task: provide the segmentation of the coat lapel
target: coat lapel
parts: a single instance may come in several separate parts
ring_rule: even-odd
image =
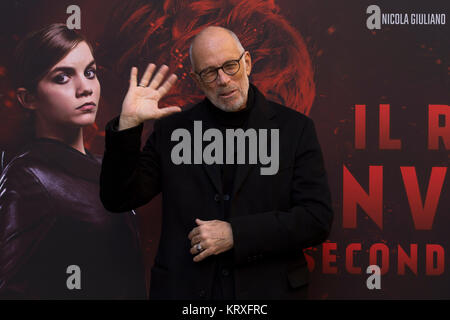
[[[272,119],[276,116],[274,110],[270,107],[269,103],[261,93],[253,86],[255,97],[253,109],[251,112],[247,127],[246,129],[253,128],[258,132],[258,129],[266,129],[277,128],[277,123]],[[250,164],[247,163],[238,165],[237,166],[233,185],[232,198],[240,189],[251,172],[258,169],[261,166],[258,164]],[[259,145],[258,148],[259,151]]]
[[[210,128],[214,128],[212,119],[206,110],[205,101],[204,99],[198,106],[191,114],[192,126],[194,125],[194,121],[202,121],[202,134],[206,130]],[[202,161],[202,166],[215,188],[218,193],[221,194],[223,193],[222,186],[221,176],[219,168],[217,164],[210,165],[206,164]],[[203,148],[198,148],[194,143],[194,148],[193,152],[198,155],[203,160]]]

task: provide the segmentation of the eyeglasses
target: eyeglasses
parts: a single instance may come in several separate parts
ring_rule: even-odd
[[[218,69],[222,69],[225,74],[232,76],[236,74],[240,69],[240,61],[243,56],[245,52],[245,50],[238,59],[226,61],[222,66],[215,68],[208,68],[204,70],[199,73],[197,73],[200,77],[203,82],[205,83],[209,83],[213,82],[217,79],[218,75]]]

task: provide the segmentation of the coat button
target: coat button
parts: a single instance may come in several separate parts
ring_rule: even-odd
[[[206,296],[206,291],[204,290],[200,290],[199,295],[202,299],[203,298]]]
[[[226,277],[230,275],[230,273],[228,269],[227,268],[223,268],[222,271],[222,275]]]
[[[220,196],[219,194],[215,194],[214,199],[216,202],[219,202],[221,197]]]

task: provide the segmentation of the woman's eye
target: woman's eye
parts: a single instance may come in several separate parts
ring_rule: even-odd
[[[59,84],[63,84],[67,82],[69,78],[66,74],[62,73],[63,74],[58,74],[54,79],[55,82]]]
[[[85,71],[85,75],[88,79],[92,79],[95,78],[96,73],[96,69],[92,68],[90,69],[89,69]]]

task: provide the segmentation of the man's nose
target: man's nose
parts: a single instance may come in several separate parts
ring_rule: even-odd
[[[93,93],[92,86],[92,80],[81,77],[76,83],[76,93],[77,97],[89,96]]]
[[[225,73],[222,69],[220,69],[218,70],[217,83],[220,85],[225,85],[229,82],[231,77]]]

